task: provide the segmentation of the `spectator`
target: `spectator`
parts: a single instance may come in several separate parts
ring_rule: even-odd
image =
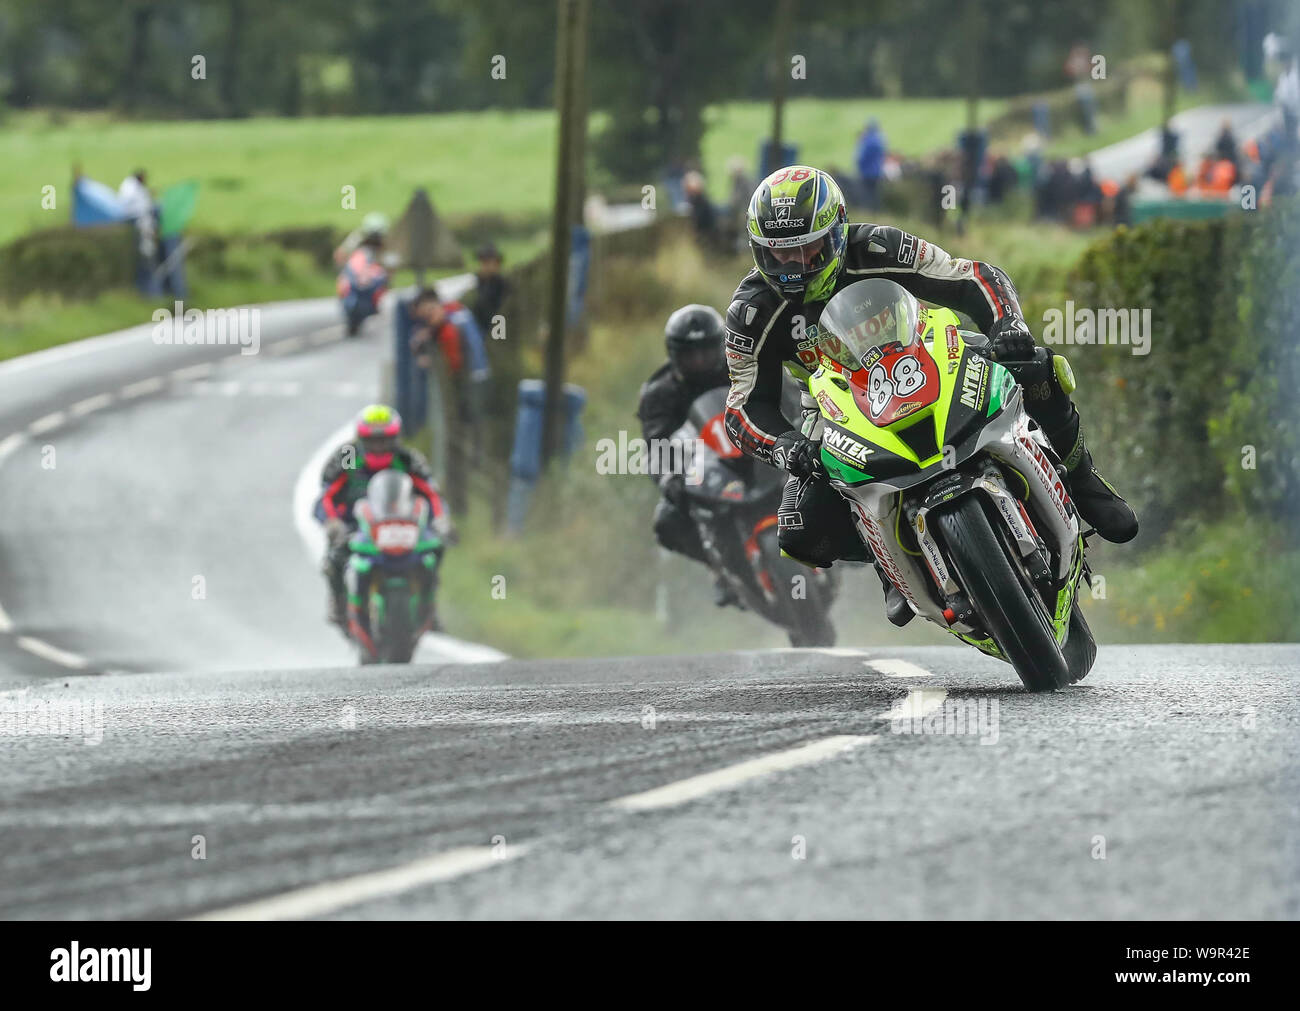
[[[493,318],[500,314],[510,290],[509,282],[502,273],[503,257],[495,245],[488,241],[476,251],[478,268],[475,274],[476,283],[472,314],[481,332],[488,335],[492,332]]]
[[[750,199],[757,183],[747,173],[744,159],[733,155],[728,162],[728,174],[730,182],[730,193],[725,226],[734,243],[734,250],[739,251],[745,249],[745,223]]]
[[[1091,73],[1092,61],[1089,46],[1083,42],[1077,42],[1069,51],[1064,68],[1066,76],[1075,82],[1074,88],[1081,127],[1086,134],[1096,133],[1096,113],[1097,105],[1091,82]]]
[[[884,163],[887,152],[887,142],[877,120],[872,117],[860,137],[855,158],[859,176],[861,180],[864,206],[869,210],[876,210],[879,206],[879,185],[884,172]]]
[[[462,337],[459,329],[450,319],[449,307],[438,298],[434,289],[424,289],[417,295],[412,307],[412,320],[418,324],[412,328],[411,342],[416,364],[426,372],[433,367],[435,355],[440,353],[446,362],[451,375],[457,376],[462,372],[464,365]]]
[[[1283,128],[1283,151],[1287,154],[1294,152],[1297,146],[1297,127],[1300,122],[1300,59],[1288,50],[1283,50],[1282,55],[1284,68],[1277,81],[1274,93],[1274,98],[1281,112]]]
[[[1231,162],[1235,172],[1239,170],[1239,154],[1237,141],[1230,119],[1225,118],[1222,121],[1220,130],[1213,149],[1214,155],[1218,160]]]
[[[136,233],[136,267],[137,285],[141,292],[148,295],[158,295],[160,290],[156,277],[156,269],[159,264],[159,222],[158,211],[147,185],[146,170],[140,169],[123,180],[119,187],[118,198],[123,212],[132,223]]]
[[[454,373],[460,370],[462,360],[459,333],[447,318],[447,313],[434,288],[425,286],[412,296],[398,298],[394,314],[395,407],[400,415],[415,429],[422,427],[427,419],[427,368],[432,365],[434,352],[441,349]]]
[[[1112,214],[1114,223],[1118,225],[1133,225],[1133,201],[1138,185],[1138,178],[1136,174],[1131,174],[1115,195]]]
[[[1160,141],[1160,151],[1157,157],[1147,169],[1144,174],[1152,179],[1168,185],[1170,177],[1176,173],[1181,174],[1181,161],[1179,153],[1181,138],[1169,121],[1161,126]]]
[[[999,154],[991,160],[988,179],[988,195],[990,204],[1001,204],[1008,194],[1014,191],[1019,182],[1019,176],[1011,161],[1004,155]]]
[[[683,187],[685,198],[697,238],[702,244],[712,247],[718,245],[718,230],[717,213],[705,191],[705,181],[703,176],[698,170],[690,170],[683,176]]]

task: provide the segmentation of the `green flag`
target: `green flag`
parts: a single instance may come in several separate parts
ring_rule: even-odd
[[[160,198],[161,216],[161,236],[172,237],[180,233],[193,215],[197,201],[198,185],[197,181],[186,181],[170,187],[163,191]]]

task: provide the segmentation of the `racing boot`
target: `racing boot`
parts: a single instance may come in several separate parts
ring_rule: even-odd
[[[1040,346],[1032,360],[1005,363],[1024,391],[1026,410],[1041,428],[1064,465],[1070,493],[1082,520],[1108,541],[1122,543],[1134,539],[1138,530],[1138,520],[1133,510],[1110,484],[1101,477],[1083,440],[1079,415],[1070,397],[1076,387],[1072,370],[1064,356],[1051,354]]]
[[[745,610],[743,603],[737,595],[729,582],[721,573],[715,575],[714,588],[714,604],[718,607],[734,606],[741,610]]]
[[[327,563],[325,570],[328,586],[327,622],[345,629],[347,622],[347,591],[344,581],[343,574]]]
[[[1103,539],[1116,543],[1123,543],[1132,540],[1138,532],[1138,520],[1134,511],[1109,482],[1098,473],[1080,430],[1080,419],[1076,410],[1061,429],[1047,432],[1049,440],[1065,465],[1070,493],[1083,521],[1094,528]]]
[[[911,621],[915,613],[902,593],[887,576],[882,566],[876,561],[874,566],[881,580],[884,593],[886,617],[895,627],[903,627]]]

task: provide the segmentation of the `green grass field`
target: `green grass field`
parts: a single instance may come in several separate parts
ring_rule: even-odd
[[[260,232],[285,226],[329,224],[347,229],[373,209],[396,217],[416,187],[425,186],[438,209],[456,226],[481,215],[498,215],[512,223],[545,223],[553,195],[554,116],[547,110],[362,118],[252,119],[232,121],[128,122],[97,114],[14,113],[0,133],[0,242],[68,220],[72,167],[78,164],[87,176],[114,186],[137,167],[146,167],[155,190],[181,180],[196,179],[201,187],[193,228],[229,232]],[[793,100],[787,105],[786,134],[805,160],[845,167],[851,165],[856,138],[868,116],[878,116],[894,149],[913,156],[951,143],[965,116],[960,99],[874,101]],[[727,159],[739,154],[753,170],[759,142],[770,129],[770,108],[763,103],[733,103],[708,109],[702,161],[718,199],[725,197]],[[41,208],[42,186],[55,185],[59,199],[55,210]],[[355,187],[356,210],[343,207],[343,187]],[[985,102],[980,114],[996,115],[1001,103]]]
[[[252,119],[233,121],[123,122],[96,115],[68,115],[55,123],[44,113],[12,114],[0,136],[0,241],[68,219],[72,166],[79,164],[86,175],[115,187],[138,166],[148,169],[150,184],[157,190],[181,180],[196,179],[201,187],[193,228],[229,232],[261,232],[285,226],[330,224],[342,228],[354,227],[365,213],[377,210],[396,217],[416,187],[426,187],[436,207],[462,220],[484,213],[542,220],[550,206],[553,141],[552,117],[548,112],[490,112],[375,118]],[[41,187],[51,184],[60,189],[57,210],[41,210]],[[356,210],[344,209],[344,186],[354,187]]]

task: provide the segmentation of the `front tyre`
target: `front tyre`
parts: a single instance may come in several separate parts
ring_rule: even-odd
[[[415,644],[414,628],[412,619],[414,599],[408,586],[390,585],[384,591],[382,614],[376,606],[372,611],[372,628],[376,629],[375,644],[380,663],[405,664],[411,661]]]
[[[1015,669],[1027,689],[1034,692],[1051,691],[1071,683],[1070,670],[1055,639],[1051,616],[1018,560],[1010,559],[996,536],[978,497],[970,495],[960,498],[954,507],[934,518],[959,579],[986,628]]]

